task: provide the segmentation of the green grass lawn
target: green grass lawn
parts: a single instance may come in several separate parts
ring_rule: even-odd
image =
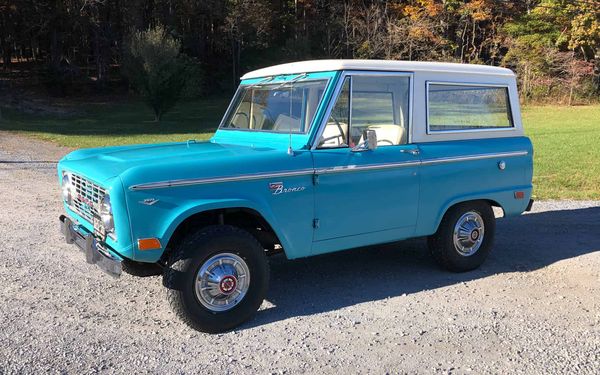
[[[25,115],[9,110],[2,111],[4,120],[0,122],[0,129],[16,131],[66,146],[76,148],[123,144],[183,141],[190,139],[207,139],[212,135],[226,108],[229,99],[218,98],[182,103],[164,117],[162,123],[155,123],[151,112],[140,102],[126,102],[118,104],[89,104],[82,107],[82,114],[71,118]],[[534,193],[537,199],[600,199],[600,105],[575,107],[533,106],[523,108],[523,120],[527,135],[531,137],[535,147]]]
[[[569,107],[558,107],[546,106],[526,107],[523,111],[522,116],[526,133],[532,140],[534,147],[534,193],[538,199],[600,199],[600,105],[593,106]]]
[[[181,103],[163,117],[160,123],[154,122],[152,112],[143,103],[135,101],[120,103],[98,104],[88,104],[80,106],[81,114],[67,117],[51,116],[37,116],[18,113],[9,109],[3,110],[4,119],[0,124],[0,129],[20,132],[37,138],[54,142],[67,147],[80,148],[127,144],[151,143],[175,141],[183,141],[191,139],[202,140],[210,138],[218,125],[229,102],[229,98],[211,98],[198,101]]]

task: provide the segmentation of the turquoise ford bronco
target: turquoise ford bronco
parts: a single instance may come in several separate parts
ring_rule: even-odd
[[[84,253],[87,261],[116,277],[123,271],[136,275],[162,274],[168,302],[179,317],[193,328],[206,332],[222,332],[233,328],[252,317],[267,295],[269,280],[268,256],[280,253],[291,259],[426,236],[431,255],[443,268],[458,272],[473,270],[485,260],[493,246],[495,227],[494,207],[500,208],[506,217],[518,215],[532,207],[532,142],[523,133],[515,76],[509,69],[478,65],[370,60],[316,60],[274,66],[245,74],[214,136],[210,140],[76,150],[63,158],[57,166],[66,214],[60,217],[62,231],[68,243],[75,243]]]

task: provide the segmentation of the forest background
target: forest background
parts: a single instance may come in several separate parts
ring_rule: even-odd
[[[518,75],[522,101],[535,103],[584,104],[598,101],[600,90],[600,0],[412,0],[408,1],[346,0],[129,0],[0,0],[0,90],[21,87],[44,89],[51,96],[60,97],[127,92],[131,90],[131,82],[123,68],[128,38],[137,32],[159,27],[164,29],[196,68],[187,73],[185,96],[192,98],[215,95],[230,95],[244,71],[288,61],[324,58],[358,58],[457,62],[504,66],[514,70]]]

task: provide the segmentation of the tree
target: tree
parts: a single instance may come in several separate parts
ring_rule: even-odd
[[[230,0],[227,2],[229,11],[225,21],[225,30],[229,37],[231,45],[231,57],[233,80],[236,84],[241,72],[241,58],[243,50],[249,47],[268,47],[271,29],[271,10],[266,0]]]
[[[181,42],[170,36],[161,25],[144,31],[136,31],[128,39],[125,60],[125,73],[131,83],[154,112],[156,121],[160,121],[163,115],[174,106],[179,99],[185,87],[187,75],[193,68],[190,58],[180,52]]]
[[[577,59],[574,52],[556,52],[552,54],[553,60],[553,69],[555,70],[554,75],[560,77],[560,81],[568,88],[567,105],[571,106],[573,103],[574,95],[576,90],[581,84],[583,79],[592,77],[594,68],[592,63],[579,59]]]
[[[439,18],[444,14],[442,5],[432,0],[418,0],[407,4],[399,3],[391,7],[397,14],[388,25],[387,30],[390,36],[389,41],[391,45],[389,48],[390,53],[385,58],[389,58],[411,60],[449,60],[448,54],[450,50],[448,41],[444,34],[443,26],[445,23]]]
[[[22,75],[37,83],[43,83],[55,94],[89,93],[119,89],[122,73],[128,74],[131,54],[127,51],[128,33],[162,25],[178,43],[178,52],[193,57],[196,69],[211,72],[200,76],[216,92],[228,91],[238,84],[240,75],[251,69],[284,62],[318,58],[372,58],[461,62],[508,66],[517,70],[520,88],[534,98],[548,95],[565,98],[568,94],[562,81],[568,72],[588,71],[588,69],[558,69],[559,53],[570,53],[575,60],[596,65],[592,76],[585,74],[574,80],[573,95],[575,99],[584,92],[600,92],[600,0],[237,0],[0,0],[0,75],[18,78]],[[140,89],[131,77],[130,82],[141,92],[148,89]]]
[[[587,87],[593,91],[593,66],[592,59],[597,55],[600,42],[600,13],[593,0],[575,3],[559,0],[543,0],[530,10],[512,22],[507,22],[503,29],[509,37],[507,45],[509,48],[503,59],[503,64],[516,68],[520,81],[520,88],[525,98],[537,99],[541,97],[566,97],[569,105],[573,102],[574,96],[578,91],[578,87]]]

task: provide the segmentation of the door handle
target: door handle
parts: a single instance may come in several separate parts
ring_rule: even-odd
[[[418,148],[416,149],[401,149],[400,152],[403,153],[408,153],[414,156],[416,156],[420,154],[420,150]]]

